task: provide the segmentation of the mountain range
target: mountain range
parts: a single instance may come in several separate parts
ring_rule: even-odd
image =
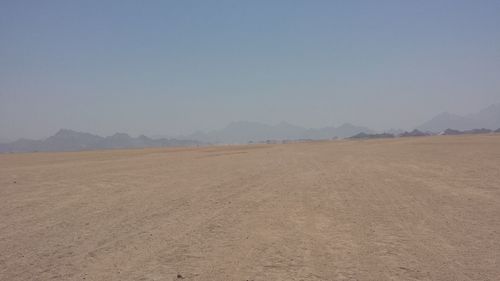
[[[271,140],[275,141],[284,140],[319,140],[341,138],[348,138],[354,136],[360,138],[386,136],[385,134],[380,134],[366,127],[358,126],[347,123],[337,127],[331,126],[320,128],[306,128],[285,122],[273,125],[247,121],[232,122],[223,129],[206,132],[197,132],[176,138],[152,138],[142,135],[138,137],[132,137],[124,133],[117,133],[111,136],[103,137],[97,135],[65,129],[62,129],[52,136],[42,140],[21,139],[13,142],[0,144],[0,152],[54,151],[71,151],[105,149],[180,146],[193,146],[205,144],[244,144],[250,142],[261,142]],[[413,132],[405,132],[401,130],[394,129],[384,132],[388,135],[405,136],[418,136],[441,133],[449,129],[448,133],[455,131],[461,131],[477,133],[488,130],[474,130],[479,129],[499,130],[500,126],[500,104],[494,104],[476,113],[462,116],[448,113],[440,114],[416,128]]]
[[[469,114],[464,116],[445,112],[438,115],[426,122],[416,128],[421,131],[425,131],[437,133],[445,131],[446,129],[463,130],[469,130],[483,128],[494,130],[500,128],[500,104],[494,104],[476,113]]]
[[[271,125],[255,122],[242,121],[238,122],[234,122],[222,129],[209,132],[198,132],[181,137],[184,139],[190,139],[210,143],[246,143],[250,141],[257,142],[269,140],[297,140],[304,139],[317,140],[337,138],[348,138],[361,133],[369,134],[376,134],[377,132],[366,127],[358,126],[346,123],[338,127],[331,126],[314,129],[302,127],[285,122],[282,122],[276,125]],[[421,125],[415,128],[418,131],[413,131],[413,135],[427,135],[427,132],[438,134],[448,129],[465,130],[463,131],[484,128],[494,130],[500,128],[500,104],[494,104],[476,113],[463,116],[447,113],[440,114]],[[384,133],[396,135],[401,135],[406,131],[399,129],[392,129]],[[407,136],[412,135],[411,131]]]
[[[160,147],[177,146],[193,146],[205,144],[244,144],[250,142],[257,142],[269,140],[296,140],[305,139],[316,140],[321,139],[344,138],[363,132],[366,133],[373,133],[373,131],[367,128],[347,124],[337,127],[328,127],[317,129],[309,129],[283,122],[276,125],[269,125],[256,122],[243,121],[239,122],[234,122],[222,129],[206,133],[202,132],[198,132],[178,138],[163,138],[155,139],[142,135],[135,138],[123,133],[117,133],[111,136],[105,137],[83,132],[79,132],[67,129],[61,129],[54,135],[42,140],[21,139],[13,142],[0,144],[0,152],[22,152],[45,151],[71,151],[126,148]]]
[[[374,131],[366,127],[356,126],[347,123],[337,127],[332,126],[315,129],[306,128],[291,124],[286,122],[282,122],[276,125],[269,125],[257,122],[243,121],[231,123],[223,129],[209,132],[198,132],[182,137],[184,139],[190,139],[202,142],[215,143],[227,143],[232,144],[254,142],[259,142],[269,140],[296,140],[305,139],[316,140],[338,138],[346,138],[362,132],[367,133],[373,133]]]
[[[93,134],[65,129],[60,129],[55,135],[43,140],[36,140],[22,139],[8,143],[0,144],[0,152],[23,152],[46,151],[73,151],[88,150],[109,149],[132,148],[155,147],[184,146],[192,146],[201,145],[201,142],[190,140],[168,139],[164,138],[160,139],[153,139],[142,135],[136,138],[130,136],[124,133],[117,133],[111,136],[103,137]]]

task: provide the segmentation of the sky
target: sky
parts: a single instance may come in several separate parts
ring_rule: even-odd
[[[442,112],[465,114],[477,111],[491,104],[500,102],[500,1],[435,1],[188,1],[39,1],[5,0],[0,2],[0,140],[49,137],[62,127],[106,136],[118,132],[173,136],[221,128],[231,122],[245,120],[274,124],[284,121],[307,127],[337,126],[347,122],[380,130],[392,128],[410,129]]]

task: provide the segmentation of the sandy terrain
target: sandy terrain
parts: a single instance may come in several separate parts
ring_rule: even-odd
[[[323,142],[294,144],[172,149],[151,149],[91,152],[0,155],[0,280],[319,280],[500,280],[500,136],[480,136],[436,137],[384,140]]]

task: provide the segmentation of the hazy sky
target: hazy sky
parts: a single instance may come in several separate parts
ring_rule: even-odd
[[[61,127],[107,135],[117,132],[172,135],[221,128],[231,121],[248,120],[273,124],[283,120],[306,127],[318,127],[349,122],[381,130],[393,127],[408,129],[443,111],[469,113],[500,101],[500,1],[256,1],[33,1],[0,1],[0,139],[48,137]]]

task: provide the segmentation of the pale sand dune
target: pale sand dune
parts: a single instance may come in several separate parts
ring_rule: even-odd
[[[176,280],[178,274],[187,280],[500,280],[500,135],[484,136],[451,136],[365,141],[349,141],[253,146],[132,150],[115,151],[0,155],[0,280]]]

